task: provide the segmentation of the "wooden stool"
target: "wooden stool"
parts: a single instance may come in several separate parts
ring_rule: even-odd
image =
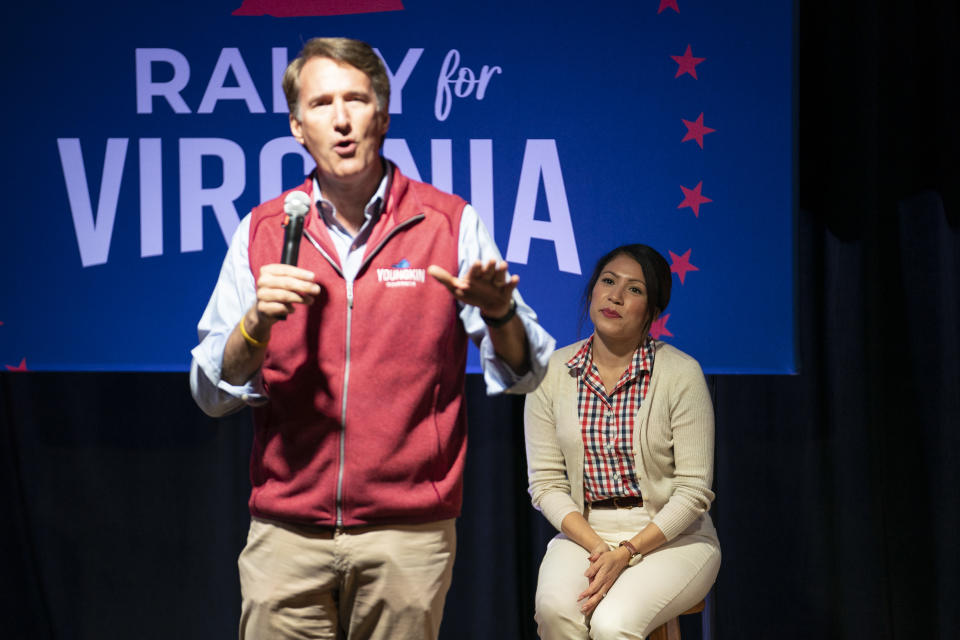
[[[681,640],[681,636],[678,616],[668,621],[651,632],[647,640]],[[702,600],[688,610],[683,612],[681,615],[687,615],[702,612],[705,607],[705,601]]]

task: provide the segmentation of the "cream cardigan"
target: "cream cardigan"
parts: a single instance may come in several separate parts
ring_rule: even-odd
[[[716,540],[716,533],[708,513],[714,494],[711,489],[713,473],[714,421],[712,405],[704,376],[696,360],[666,343],[655,341],[655,357],[650,385],[635,422],[633,452],[644,504],[668,541],[683,533],[698,533]],[[525,430],[529,488],[533,505],[560,531],[563,517],[574,511],[584,512],[583,483],[584,450],[577,408],[577,376],[565,364],[582,345],[582,341],[556,351],[551,358],[545,379],[535,391],[527,396],[525,407]]]

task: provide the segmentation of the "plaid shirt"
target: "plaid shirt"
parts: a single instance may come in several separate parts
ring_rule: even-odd
[[[609,397],[592,358],[593,337],[565,364],[578,375],[578,410],[584,447],[584,499],[589,502],[616,496],[641,496],[637,474],[634,467],[633,446],[634,419],[648,390],[654,357],[653,341],[649,338],[637,348],[629,366],[621,376]]]

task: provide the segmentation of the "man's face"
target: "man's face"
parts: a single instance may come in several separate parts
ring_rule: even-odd
[[[380,175],[379,147],[389,125],[389,114],[379,111],[375,94],[369,77],[355,67],[326,58],[312,58],[305,63],[300,73],[299,121],[291,113],[290,120],[291,131],[295,139],[305,146],[317,164],[321,187],[332,182],[344,186],[356,184]]]

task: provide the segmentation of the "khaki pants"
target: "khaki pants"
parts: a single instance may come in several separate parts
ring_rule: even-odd
[[[241,640],[314,639],[414,639],[435,640],[438,636],[444,601],[450,584],[456,544],[455,523],[453,519],[427,524],[347,529],[333,532],[252,518],[246,546],[238,560],[242,598],[242,610],[239,634]]]
[[[635,566],[626,568],[588,618],[581,614],[577,596],[589,585],[584,573],[589,567],[588,552],[561,533],[550,541],[540,568],[536,597],[536,618],[539,636],[544,640],[637,639],[645,638],[652,630],[696,604],[708,593],[718,574],[720,563],[720,547],[712,537],[697,535],[681,535],[643,558]],[[588,511],[588,522],[605,542],[613,546],[637,533],[651,521],[644,506],[630,509],[598,509]]]

